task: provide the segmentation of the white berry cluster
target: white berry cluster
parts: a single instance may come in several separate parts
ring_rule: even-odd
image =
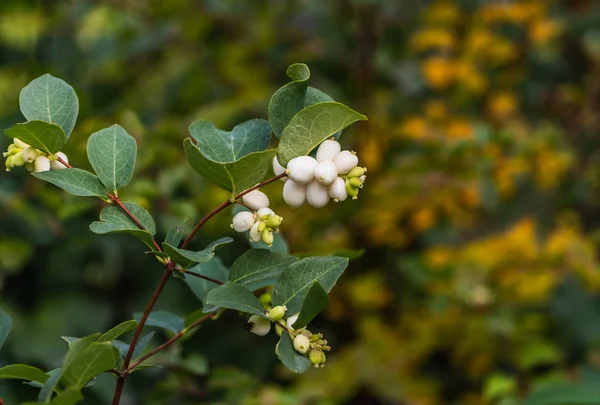
[[[283,189],[283,197],[286,203],[294,208],[298,208],[306,202],[316,208],[324,207],[332,199],[337,202],[346,200],[349,195],[355,200],[366,178],[366,168],[358,166],[358,158],[355,152],[346,150],[342,151],[339,143],[332,139],[323,141],[317,150],[316,158],[309,156],[302,156],[291,159],[287,165],[287,169],[280,165],[276,156],[273,161],[273,169],[276,175],[286,173],[287,177],[281,178],[285,183]]]
[[[275,322],[275,329],[277,334],[281,336],[284,329],[288,332],[293,341],[294,349],[299,353],[308,357],[315,367],[323,367],[326,361],[326,356],[324,352],[332,349],[327,345],[327,341],[323,339],[323,335],[319,333],[315,335],[305,328],[295,329],[292,327],[298,318],[299,313],[285,318],[285,314],[287,310],[286,306],[278,306],[271,308],[268,305],[266,314],[268,319],[255,315],[251,316],[247,323],[247,329],[253,333],[260,336],[265,336],[271,330],[271,322]],[[260,297],[261,302],[267,301],[270,302],[270,294],[267,293]],[[274,350],[279,357],[278,349],[279,342]]]
[[[6,159],[5,163],[6,171],[11,171],[11,168],[23,166],[31,172],[43,172],[51,170],[59,170],[67,168],[63,164],[58,161],[58,156],[68,164],[68,158],[64,153],[60,152],[54,155],[47,155],[43,152],[16,138],[13,138],[14,143],[10,144],[7,151],[2,154]]]
[[[279,232],[279,228],[283,220],[283,217],[277,215],[268,207],[270,203],[268,198],[265,194],[258,190],[253,190],[242,197],[242,203],[253,212],[245,211],[240,212],[234,216],[231,226],[235,231],[240,232],[250,231],[250,238],[251,242],[258,242],[262,241],[270,247],[274,239],[273,233]]]

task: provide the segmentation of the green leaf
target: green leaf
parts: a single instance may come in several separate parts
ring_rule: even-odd
[[[596,383],[578,383],[554,382],[542,386],[532,392],[522,403],[522,405],[561,405],[565,404],[580,405],[596,405],[600,404],[600,386]]]
[[[275,92],[271,98],[268,109],[269,121],[277,137],[280,138],[284,128],[288,125],[293,116],[305,107],[305,102],[307,90],[307,86],[306,82],[310,76],[310,71],[307,65],[303,64],[293,64],[288,68],[286,73],[293,81],[285,85]]]
[[[217,256],[208,262],[200,264],[188,270],[194,273],[201,274],[224,283],[228,280],[229,270]],[[207,280],[188,274],[184,281],[200,301],[204,303],[209,292],[219,286],[219,285],[211,281]],[[210,312],[205,304],[204,311]],[[211,309],[215,310],[216,308]]]
[[[138,324],[138,320],[129,320],[119,324],[100,336],[96,341],[98,342],[111,341],[128,332],[133,330],[137,328]]]
[[[294,314],[300,311],[305,298],[314,282],[318,281],[324,289],[328,292],[332,289],[339,277],[348,266],[348,259],[334,256],[323,256],[319,257],[311,257],[302,259],[292,264],[282,273],[273,289],[272,296],[272,303],[274,306],[281,305],[286,305],[290,314]]]
[[[35,381],[43,383],[50,377],[41,370],[35,367],[29,365],[23,364],[13,364],[0,368],[0,379],[19,379],[29,381]]]
[[[242,285],[232,282],[228,282],[209,292],[206,299],[206,305],[221,308],[226,308],[240,311],[260,316],[266,319],[265,310],[262,305],[253,293]],[[210,312],[205,309],[205,312]]]
[[[168,231],[166,236],[165,239],[165,243],[169,244],[169,245],[177,247],[183,238],[184,226],[187,221],[188,220],[184,220],[178,225],[172,228]]]
[[[1,349],[11,329],[12,325],[12,321],[10,316],[4,311],[0,310],[0,349]]]
[[[48,154],[53,154],[60,151],[66,143],[67,139],[64,132],[60,126],[42,121],[30,121],[26,123],[19,123],[4,131],[5,135],[11,138],[16,138]]]
[[[161,311],[154,311],[150,313],[148,317],[146,322],[146,326],[152,326],[161,328],[174,333],[180,333],[184,328],[184,319],[178,316],[167,311]],[[142,318],[142,313],[135,313],[134,316],[138,321]]]
[[[268,147],[271,137],[271,127],[268,121],[260,119],[254,119],[235,126],[231,132],[224,131],[217,128],[210,122],[202,120],[197,121],[191,124],[189,128],[190,133],[197,142],[197,146],[202,152],[205,157],[215,162],[224,163],[228,163],[236,161],[252,152],[264,151]]]
[[[315,281],[309,289],[305,297],[298,317],[296,321],[292,326],[295,329],[299,329],[306,326],[322,311],[329,305],[329,297],[328,293],[321,285],[318,281]]]
[[[63,360],[61,371],[61,377],[64,372],[69,369],[69,368],[88,347],[100,336],[100,332],[95,334],[86,336],[77,340],[73,340],[63,337],[69,344],[70,348]]]
[[[292,80],[297,81],[305,81],[309,79],[310,75],[310,69],[306,64],[302,63],[295,63],[290,65],[286,71],[287,76],[291,78]]]
[[[87,171],[75,168],[67,168],[67,169],[33,173],[36,178],[46,181],[59,187],[73,195],[82,196],[100,197],[107,200],[107,191],[96,175]]]
[[[196,263],[205,263],[211,260],[214,256],[216,247],[233,242],[233,239],[229,237],[225,237],[216,240],[210,244],[204,249],[200,251],[192,251],[183,249],[179,249],[165,242],[163,244],[164,251],[177,263],[184,268],[186,268]]]
[[[69,347],[69,348],[73,346],[73,344],[80,340],[81,339],[77,337],[61,336],[61,338],[67,342]]]
[[[293,342],[287,331],[283,331],[277,347],[278,354],[281,361],[287,368],[296,373],[304,373],[311,365],[311,363],[307,356],[301,354],[296,351],[293,346]]]
[[[21,90],[19,102],[21,111],[28,121],[39,120],[54,123],[61,127],[68,139],[75,125],[79,110],[79,104],[77,96],[74,90],[71,86],[61,79],[54,77],[49,74],[45,74],[29,83],[29,84]]]
[[[141,337],[135,347],[133,352],[132,359],[137,358],[141,354],[153,337],[156,332],[152,331]],[[123,359],[125,358],[128,351],[130,345],[124,342],[117,340],[112,340],[112,345],[119,351],[119,356]]]
[[[88,158],[97,175],[100,180],[109,191],[115,193],[121,188],[128,184],[132,177],[136,160],[137,150],[136,140],[130,135],[120,126],[116,124],[108,128],[103,129],[91,135],[88,140],[87,147],[87,152]]]
[[[357,121],[367,119],[364,115],[360,114],[346,106],[340,103],[334,102],[321,102],[305,108],[296,114],[282,132],[277,157],[280,164],[286,166],[289,161],[295,157],[307,155],[316,147],[325,140],[346,127]]]
[[[113,205],[103,208],[100,214],[100,221],[96,221],[90,224],[90,230],[95,233],[100,234],[105,234],[114,232],[131,234],[140,239],[153,250],[155,249],[153,242],[156,231],[156,226],[152,217],[147,211],[135,203],[129,202],[123,202],[124,206],[135,216],[147,230],[141,230],[135,222],[117,206]]]
[[[263,180],[268,170],[277,151],[275,149],[250,153],[236,161],[227,163],[216,162],[204,156],[198,147],[194,145],[191,139],[187,138],[184,142],[184,148],[188,162],[193,169],[200,175],[213,182],[223,189],[231,192],[232,196],[255,185]]]
[[[61,377],[62,373],[62,368],[58,368],[51,371],[47,373],[49,376],[48,380],[42,385],[40,391],[38,395],[38,401],[46,403],[50,402],[52,394],[56,389],[56,387]]]
[[[296,257],[274,252],[264,249],[252,249],[247,251],[237,259],[236,259],[231,268],[229,280],[243,285],[247,288],[253,291],[266,286],[273,285],[276,280],[286,267],[298,260]]]
[[[111,342],[108,341],[104,342],[94,342],[90,344],[81,351],[71,360],[67,366],[63,365],[62,380],[68,386],[73,386],[78,389],[82,388],[91,380],[98,375],[115,367],[117,363],[118,357],[117,349],[112,346]]]
[[[60,393],[62,394],[55,397],[50,403],[50,405],[73,405],[80,401],[84,398],[79,389],[75,388],[70,388]]]

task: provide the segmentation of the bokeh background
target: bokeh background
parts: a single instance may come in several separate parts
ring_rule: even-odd
[[[600,3],[593,0],[463,0],[457,1],[399,0],[268,1],[116,0],[44,1],[4,0],[0,3],[0,128],[6,128],[23,119],[18,110],[18,91],[32,79],[47,72],[69,81],[79,95],[82,113],[66,150],[72,164],[86,169],[85,144],[90,133],[118,122],[136,137],[140,149],[134,180],[121,196],[144,206],[156,216],[161,234],[185,217],[192,223],[227,197],[187,168],[181,145],[190,122],[203,117],[226,129],[245,119],[265,117],[270,94],[288,81],[284,72],[289,63],[305,62],[312,68],[311,84],[371,118],[344,132],[341,144],[358,152],[362,163],[368,167],[368,181],[358,200],[317,210],[306,207],[293,212],[282,203],[280,182],[267,188],[276,211],[285,217],[283,232],[292,253],[365,249],[333,290],[331,306],[310,329],[324,332],[333,347],[326,368],[297,376],[286,371],[273,354],[277,336],[262,338],[243,332],[244,318],[232,313],[205,327],[183,345],[158,358],[164,368],[135,373],[127,384],[122,404],[493,404],[534,403],[530,393],[546,389],[535,404],[554,403],[559,394],[594,402],[588,387],[600,385],[600,276],[598,258],[600,234]],[[47,370],[58,366],[67,348],[60,335],[79,336],[104,330],[142,310],[162,271],[138,240],[125,236],[97,236],[87,229],[102,207],[100,202],[68,195],[29,176],[23,169],[0,174],[0,306],[12,315],[15,326],[0,356],[0,364],[27,362]],[[183,283],[173,279],[156,306],[183,316],[200,305]],[[36,389],[11,381],[0,381],[0,394],[8,405],[35,399]],[[113,379],[106,375],[87,391],[84,404],[107,404],[112,396]],[[199,247],[229,232],[230,213],[223,213],[205,228],[195,245]],[[219,252],[224,265],[230,264],[247,246],[239,236],[235,244]],[[166,337],[158,330],[153,343],[161,343]],[[0,149],[5,149],[9,139],[0,136]]]

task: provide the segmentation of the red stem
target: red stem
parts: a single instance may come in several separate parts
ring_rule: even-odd
[[[125,371],[126,375],[127,374],[131,373],[133,369],[143,362],[157,353],[165,349],[174,343],[181,338],[188,332],[214,316],[213,314],[209,314],[199,319],[164,343],[151,351],[137,360],[128,367]]]
[[[220,281],[204,275],[190,271],[191,270],[184,270],[182,271],[186,274],[193,275],[193,276],[207,280],[219,285],[223,285],[224,283]]]
[[[196,225],[192,231],[184,241],[181,248],[186,248],[199,230],[203,225],[215,215],[217,214],[240,198],[252,191],[286,176],[287,175],[285,172],[281,174],[260,183],[255,186],[248,189],[238,194],[232,199],[227,200],[222,203],[199,221]]]

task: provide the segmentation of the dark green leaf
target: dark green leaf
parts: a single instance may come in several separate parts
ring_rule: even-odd
[[[88,158],[98,177],[104,186],[111,192],[116,193],[119,189],[128,184],[131,179],[134,170],[137,152],[137,147],[135,139],[130,135],[120,126],[116,124],[108,128],[99,131],[91,135],[88,140],[87,147],[87,152]]]
[[[271,98],[268,109],[269,121],[277,137],[280,138],[281,134],[294,115],[304,108],[307,90],[307,86],[306,82],[310,76],[310,71],[307,65],[303,64],[293,64],[288,68],[286,73],[294,81],[285,85],[275,92]]]
[[[177,263],[184,268],[186,268],[196,263],[205,263],[210,261],[214,256],[214,251],[219,246],[233,242],[233,239],[229,237],[224,237],[214,241],[201,251],[192,251],[183,249],[179,249],[165,242],[163,245],[164,251]]]
[[[265,310],[262,305],[253,293],[242,285],[232,282],[228,282],[209,292],[206,299],[206,306],[211,306],[219,308],[224,308],[236,310],[260,316],[266,319]],[[210,312],[205,309],[205,312]]]
[[[135,329],[138,325],[138,321],[134,320],[129,320],[119,324],[100,336],[97,340],[97,342],[111,341],[126,333]]]
[[[189,138],[184,141],[184,148],[188,162],[195,171],[207,179],[213,182],[223,189],[231,192],[232,196],[255,185],[263,180],[268,170],[277,151],[273,149],[264,151],[250,153],[234,162],[226,163],[216,162],[204,156],[198,147]]]
[[[522,403],[524,405],[561,405],[565,404],[574,405],[596,405],[600,404],[600,386],[596,383],[578,383],[556,382],[539,387],[532,392]]]
[[[46,403],[50,402],[51,397],[53,393],[56,389],[56,387],[61,377],[62,373],[62,368],[57,368],[47,373],[49,376],[48,380],[42,385],[40,391],[38,395],[38,401]]]
[[[284,129],[281,136],[277,157],[280,164],[286,166],[289,161],[295,157],[306,155],[326,139],[355,122],[361,120],[367,120],[365,116],[340,103],[334,102],[324,102],[315,104],[303,109],[295,115]]]
[[[165,243],[166,243],[172,246],[177,247],[183,238],[184,226],[187,221],[188,220],[184,220],[178,225],[172,228],[168,231],[166,236],[165,239]]]
[[[306,326],[322,311],[327,308],[329,301],[329,297],[328,293],[321,285],[318,281],[315,281],[308,291],[305,297],[298,317],[296,321],[292,326],[295,329],[299,329]]]
[[[0,368],[0,379],[19,379],[29,381],[35,381],[43,383],[50,377],[41,370],[35,367],[29,365],[23,364],[13,364]]]
[[[49,74],[45,74],[29,83],[27,86],[22,89],[19,100],[22,113],[28,121],[39,120],[54,123],[61,127],[67,137],[70,135],[75,125],[79,110],[79,105],[77,96],[74,90],[71,86],[61,79],[54,77]]]
[[[156,332],[152,331],[141,337],[135,347],[132,357],[132,360],[136,358],[141,354],[153,337]],[[123,359],[125,358],[128,351],[130,345],[121,341],[117,340],[113,340],[112,344],[119,352],[119,356]]]
[[[197,265],[189,270],[191,272],[203,275],[222,282],[224,283],[228,280],[229,270],[218,257],[214,257],[211,261]],[[200,301],[205,302],[207,294],[213,289],[219,286],[219,285],[211,281],[207,280],[188,274],[184,281]],[[204,310],[208,312],[211,310],[216,310],[216,308],[209,309],[205,304]]]
[[[277,346],[277,350],[281,361],[287,368],[296,373],[304,373],[311,365],[311,363],[307,356],[301,354],[296,351],[293,346],[293,342],[289,334],[285,331],[283,331],[279,342]]]
[[[62,394],[55,397],[50,403],[50,405],[73,405],[80,401],[84,398],[83,396],[77,388],[70,388],[60,393]]]
[[[12,321],[9,315],[5,312],[1,310],[0,311],[0,349],[1,349],[11,329],[12,323]]]
[[[191,124],[189,128],[190,133],[197,142],[197,146],[206,158],[218,163],[230,163],[236,161],[252,152],[264,151],[268,147],[271,136],[271,127],[268,121],[260,119],[254,119],[235,126],[231,132],[224,131],[217,128],[210,122],[202,120],[197,121]]]
[[[68,386],[72,386],[78,389],[82,388],[93,378],[102,373],[115,367],[118,359],[118,351],[112,346],[111,342],[93,342],[75,356],[67,366],[63,365],[62,380]]]
[[[26,123],[19,123],[7,129],[3,132],[10,138],[16,138],[48,154],[53,154],[60,151],[66,143],[67,138],[61,127],[57,125],[42,121],[30,121]]]
[[[75,168],[67,168],[67,169],[33,173],[35,177],[53,184],[74,195],[79,196],[86,196],[99,197],[105,199],[107,198],[107,192],[105,188],[99,180],[97,176],[87,171]]]
[[[253,291],[269,285],[273,285],[276,280],[286,267],[298,260],[296,257],[270,251],[263,249],[253,249],[247,251],[234,262],[231,268],[229,280],[243,285],[247,288]]]
[[[178,333],[183,330],[184,326],[184,319],[178,316],[167,311],[161,311],[155,311],[151,312],[146,321],[146,326],[152,326],[161,328],[174,333]],[[142,313],[135,313],[134,316],[138,321],[141,319]]]
[[[124,205],[140,222],[147,230],[141,230],[135,222],[117,206],[113,205],[108,206],[103,209],[100,214],[100,221],[96,221],[90,224],[90,230],[95,233],[100,234],[105,234],[114,232],[121,233],[129,233],[139,238],[148,246],[152,249],[156,249],[153,243],[153,236],[157,230],[153,219],[147,211],[135,203],[125,201]]]
[[[273,289],[272,296],[272,302],[274,306],[279,305],[286,305],[290,314],[298,313],[301,309],[305,297],[309,289],[316,280],[328,292],[332,289],[339,277],[348,266],[348,259],[334,256],[322,256],[320,257],[311,257],[302,259],[292,264],[282,273]]]

